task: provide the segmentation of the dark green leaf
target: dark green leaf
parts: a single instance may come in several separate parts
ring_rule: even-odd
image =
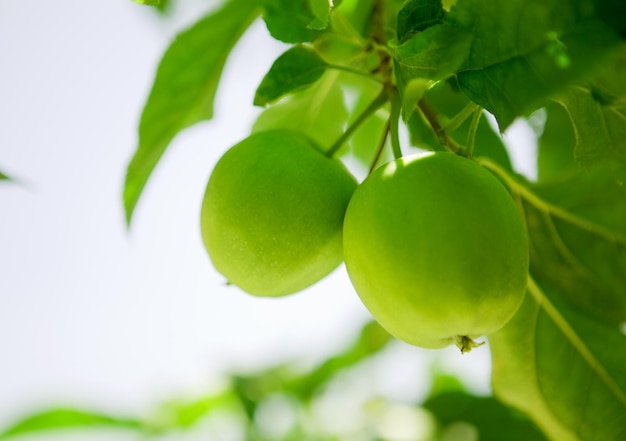
[[[409,38],[414,34],[422,31],[436,24],[442,23],[445,17],[445,12],[442,6],[441,0],[409,0],[402,8],[398,14],[397,23],[397,35],[398,41],[402,42]]]
[[[334,141],[340,137],[344,130],[344,123],[348,117],[341,88],[338,82],[339,72],[335,71],[327,71],[325,75],[311,87],[293,94],[266,109],[258,118],[253,127],[253,132],[275,129],[288,129],[301,131],[314,141],[318,146],[324,150],[330,147]]]
[[[10,180],[12,179],[8,176],[1,172],[0,173],[0,181],[3,180]]]
[[[474,34],[470,54],[466,63],[458,72],[459,85],[471,99],[494,114],[503,132],[517,116],[524,115],[544,105],[546,100],[573,83],[582,80],[609,57],[619,42],[614,30],[597,17],[592,0],[497,0],[486,2],[479,0],[466,0],[455,4],[448,16],[449,23]]]
[[[595,163],[618,162],[626,167],[626,80],[626,46],[616,56],[613,62],[607,64],[588,84],[570,89],[559,97],[559,101],[565,106],[571,118],[576,137],[576,146],[575,153],[577,161],[587,166]]]
[[[161,0],[157,7],[158,8],[160,12],[166,12],[170,7],[172,2],[170,1],[172,0]]]
[[[611,161],[618,161],[626,164],[626,95],[623,103],[608,104],[596,98],[593,91],[589,89],[577,88],[563,97],[562,101],[570,114],[574,127],[577,141],[576,146],[576,157],[581,161],[588,163]]]
[[[626,21],[624,18],[626,15],[626,8],[623,0],[595,0],[594,2],[597,11],[598,17],[615,30],[622,39],[626,39]]]
[[[7,439],[14,436],[35,432],[57,429],[82,428],[90,429],[106,426],[112,428],[132,429],[139,430],[142,426],[140,421],[129,419],[122,419],[101,414],[73,409],[65,409],[61,408],[46,411],[27,417],[13,425],[0,434],[0,439]]]
[[[478,397],[459,391],[454,392],[447,392],[433,396],[424,403],[423,407],[433,413],[441,425],[446,426],[458,422],[470,423],[478,431],[478,438],[482,441],[501,441],[505,439],[509,441],[542,441],[547,439],[526,416],[504,405],[492,397]]]
[[[256,92],[254,100],[254,104],[258,106],[264,106],[292,92],[305,88],[318,80],[323,74],[327,65],[317,54],[313,49],[303,46],[295,46],[288,50],[276,59],[269,71],[263,79]]]
[[[208,15],[179,35],[165,53],[158,68],[155,81],[142,115],[139,127],[139,146],[128,167],[124,191],[124,202],[127,221],[130,222],[136,204],[150,175],[173,138],[182,130],[202,120],[210,119],[213,114],[213,101],[224,64],[232,48],[249,25],[258,14],[255,0],[230,0],[219,10]]]
[[[310,42],[322,32],[309,26],[318,22],[318,18],[310,7],[309,0],[259,0],[258,3],[260,3],[264,10],[263,17],[270,33],[275,39],[288,43],[295,43]]]
[[[444,23],[432,26],[425,30],[414,35],[407,41],[394,49],[393,54],[400,69],[400,74],[405,82],[418,78],[437,80],[447,77],[458,69],[466,59],[471,43],[471,34],[464,30]]]

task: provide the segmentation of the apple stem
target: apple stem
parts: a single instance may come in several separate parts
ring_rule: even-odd
[[[468,133],[465,150],[465,155],[469,158],[471,158],[473,153],[474,145],[475,138],[479,122],[482,115],[482,109],[478,106],[474,111],[474,113]]]
[[[393,87],[389,89],[389,99],[391,103],[390,130],[391,145],[393,153],[395,159],[400,159],[402,155],[399,138],[399,123],[401,108],[401,104],[400,97],[396,88]]]
[[[476,342],[468,336],[459,336],[461,335],[455,337],[456,345],[460,350],[462,354],[469,353],[472,349],[476,348],[485,344],[485,341],[480,342]]]
[[[380,159],[383,150],[388,136],[390,131],[391,119],[388,119],[386,126],[378,146],[376,153],[369,170],[369,175],[373,172]]]

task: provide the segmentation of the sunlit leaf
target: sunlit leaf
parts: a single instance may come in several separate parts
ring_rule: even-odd
[[[626,411],[626,384],[623,374],[623,367],[626,362],[626,338],[618,329],[572,309],[562,302],[554,302],[558,295],[531,281],[526,299],[516,317],[502,330],[490,337],[494,361],[493,378],[495,393],[505,401],[525,411],[555,440],[596,440],[623,439],[626,435],[626,422],[623,417]]]
[[[626,421],[618,415],[626,413],[626,378],[622,375],[626,361],[626,337],[618,328],[626,319],[626,223],[626,195],[607,168],[598,168],[591,170],[580,169],[566,178],[534,186],[509,178],[505,179],[525,216],[530,240],[531,273],[526,300],[514,319],[500,331],[490,337],[494,361],[493,380],[496,394],[506,401],[530,414],[540,426],[556,440],[588,440],[621,439],[626,436]]]
[[[284,53],[277,58],[257,89],[254,100],[254,104],[258,106],[264,106],[292,92],[305,88],[318,80],[323,75],[327,65],[317,54],[313,49],[303,46],[295,46]]]
[[[133,0],[134,2],[145,5],[152,6],[161,6],[161,2],[162,3],[167,0]]]
[[[315,18],[309,23],[308,27],[312,29],[319,30],[327,28],[329,21],[330,14],[334,6],[340,3],[340,0],[308,0],[309,7],[312,13]]]
[[[172,400],[167,402],[160,407],[155,418],[151,422],[151,430],[159,432],[165,432],[172,430],[191,427],[198,423],[205,418],[217,411],[228,411],[232,410],[235,399],[235,395],[231,389],[226,389],[213,394],[193,400]]]
[[[79,428],[88,429],[105,427],[137,430],[141,429],[142,425],[140,421],[132,419],[126,419],[118,418],[93,412],[89,412],[75,409],[66,409],[63,408],[44,411],[27,417],[16,423],[4,431],[0,433],[0,439],[8,439],[14,436],[30,433],[43,432],[55,429],[62,429]]]
[[[258,118],[253,127],[253,132],[275,129],[286,129],[299,130],[311,138],[321,149],[328,149],[336,139],[340,137],[344,130],[344,124],[347,117],[347,112],[342,91],[338,81],[339,73],[335,71],[328,71],[323,77],[312,86],[302,91],[293,94],[266,109]]]
[[[182,130],[202,120],[210,119],[213,114],[213,102],[222,70],[228,55],[242,34],[258,14],[255,0],[230,0],[219,11],[212,12],[185,31],[179,34],[164,55],[158,68],[154,83],[142,115],[139,127],[139,145],[128,167],[124,191],[124,203],[127,221],[130,222],[134,209],[148,179],[172,139]]]

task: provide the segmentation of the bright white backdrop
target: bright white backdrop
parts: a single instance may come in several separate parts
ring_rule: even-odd
[[[126,0],[104,1],[65,0],[53,2],[0,0],[0,170],[19,178],[20,184],[0,184],[0,429],[25,412],[52,404],[73,404],[117,412],[142,413],[166,397],[200,394],[214,388],[227,369],[247,370],[292,358],[314,361],[348,343],[368,316],[352,289],[342,267],[313,288],[292,297],[275,300],[253,298],[223,284],[223,279],[212,269],[201,243],[198,222],[200,201],[211,168],[223,150],[246,135],[258,111],[250,105],[255,88],[272,61],[285,47],[270,39],[261,21],[247,33],[227,67],[218,97],[215,119],[188,130],[175,140],[150,182],[129,231],[125,230],[121,198],[125,167],[135,148],[137,122],[160,56],[175,33],[213,3],[183,0],[171,19],[161,20],[150,10]],[[489,357],[486,349],[461,357],[456,349],[432,352],[397,344],[382,369],[372,372],[371,388],[403,400],[427,390],[427,361],[437,357],[481,391],[488,391]]]

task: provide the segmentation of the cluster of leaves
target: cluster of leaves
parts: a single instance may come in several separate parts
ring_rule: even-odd
[[[495,396],[528,414],[552,440],[626,440],[626,335],[626,186],[626,7],[618,0],[414,0],[228,0],[178,36],[164,54],[140,122],[138,148],[128,168],[124,199],[128,222],[150,175],[173,138],[183,129],[213,116],[213,103],[223,66],[233,47],[252,22],[261,16],[273,38],[294,45],[277,59],[257,89],[253,104],[266,107],[251,130],[286,128],[303,131],[331,154],[355,157],[372,169],[382,160],[389,137],[394,155],[401,154],[398,138],[399,122],[407,127],[411,145],[424,149],[447,150],[475,158],[504,182],[519,206],[530,238],[531,264],[527,296],[519,312],[505,328],[491,336]],[[501,133],[515,120],[532,114],[538,142],[537,179],[533,182],[514,172],[503,140],[482,115],[492,113]],[[234,381],[233,390],[241,397],[240,386],[256,379]],[[240,400],[249,417],[255,401]]]
[[[143,439],[157,439],[163,436],[177,434],[180,439],[187,433],[212,433],[211,418],[227,418],[240,430],[242,439],[249,441],[288,441],[293,440],[334,441],[342,438],[319,421],[314,411],[344,375],[355,371],[373,357],[384,355],[383,351],[393,340],[377,323],[371,322],[363,327],[357,339],[342,352],[336,354],[311,370],[304,371],[293,364],[282,364],[251,374],[232,374],[226,386],[219,391],[191,400],[176,399],[165,402],[144,418],[115,416],[92,411],[66,407],[50,409],[25,418],[0,433],[0,440],[12,439],[24,435],[47,434],[62,431],[87,434],[113,430],[135,433]],[[403,407],[405,417],[424,418],[432,424],[421,439],[432,441],[455,439],[453,434],[459,431],[476,435],[486,441],[499,441],[503,432],[511,432],[510,440],[541,441],[545,439],[532,422],[522,414],[502,404],[492,397],[472,395],[454,378],[440,371],[436,376],[430,395],[423,403],[406,403]],[[382,441],[386,439],[383,421],[398,407],[383,398],[373,396],[366,399],[370,420],[351,429],[363,439]],[[268,407],[273,403],[281,402],[289,407],[295,421],[281,429],[274,419],[272,431],[267,429]],[[341,387],[342,394],[346,392],[346,386]]]

